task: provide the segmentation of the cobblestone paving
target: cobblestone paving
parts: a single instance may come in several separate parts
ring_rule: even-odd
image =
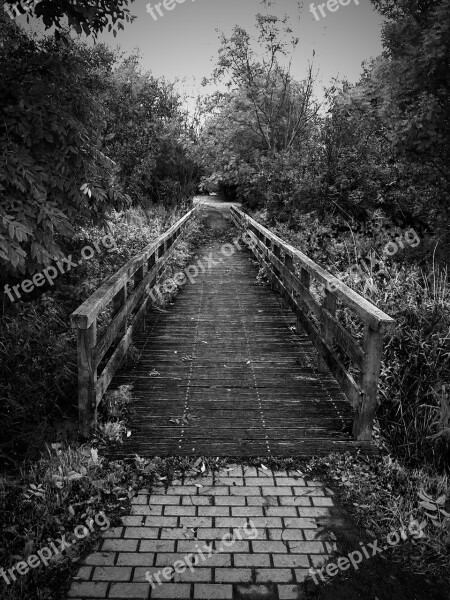
[[[299,586],[310,569],[319,566],[333,549],[330,542],[320,539],[315,518],[328,516],[333,503],[322,483],[306,480],[296,472],[277,472],[250,467],[232,466],[215,475],[175,482],[170,486],[153,488],[151,496],[143,490],[133,501],[131,515],[122,518],[122,527],[112,528],[105,532],[96,552],[87,557],[72,584],[69,594],[70,600],[117,599],[222,600],[261,599],[288,600],[302,597]]]

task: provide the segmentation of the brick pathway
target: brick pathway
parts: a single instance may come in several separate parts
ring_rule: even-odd
[[[331,544],[318,536],[316,518],[329,516],[333,503],[322,484],[304,479],[296,472],[275,472],[250,467],[232,466],[214,475],[174,482],[167,490],[163,487],[153,488],[151,496],[143,491],[133,501],[131,515],[123,518],[122,526],[106,531],[97,551],[85,560],[69,592],[70,600],[115,599],[145,599],[222,600],[263,599],[285,600],[300,598],[299,584],[303,581],[310,568],[319,566],[333,549]]]

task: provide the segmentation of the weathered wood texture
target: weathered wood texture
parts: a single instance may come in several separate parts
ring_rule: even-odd
[[[256,283],[257,265],[246,247],[227,258],[221,252],[221,243],[217,241],[202,249],[199,259],[212,253],[216,264],[198,275],[194,283],[185,285],[165,314],[150,309],[146,317],[146,327],[133,337],[141,357],[134,366],[128,365],[119,370],[112,383],[114,389],[123,384],[133,384],[134,401],[129,418],[131,434],[112,454],[117,457],[172,455],[246,456],[291,455],[309,457],[357,447],[372,451],[371,443],[354,441],[352,435],[353,411],[331,373],[319,373],[317,352],[305,332],[297,333],[296,318],[292,311],[283,307],[279,294]],[[287,261],[286,269],[293,266]]]
[[[132,341],[133,334],[145,315],[149,302],[149,289],[155,285],[174,249],[176,240],[182,235],[194,211],[192,210],[156,240],[147,246],[143,251],[128,262],[114,275],[109,279],[71,315],[72,327],[78,330],[78,386],[80,433],[85,438],[89,437],[97,421],[97,408],[113,377],[126,355]],[[112,302],[112,317],[98,341],[97,323],[100,316],[107,318],[104,312]],[[113,352],[106,364],[101,367],[101,363],[109,351]],[[128,295],[128,286],[134,286],[133,291]]]
[[[394,320],[322,268],[304,254],[288,244],[238,209],[232,206],[231,213],[233,221],[247,240],[256,258],[270,272],[273,283],[287,304],[296,314],[299,326],[307,333],[319,352],[318,370],[323,373],[329,369],[339,383],[347,398],[356,411],[353,427],[353,433],[356,440],[371,440],[377,400],[378,382],[380,372],[384,333],[394,325]],[[338,301],[345,310],[349,310],[362,322],[364,329],[362,347],[336,318]],[[322,304],[311,292],[312,281],[323,288],[324,298]],[[345,368],[339,354],[345,354],[351,366]],[[359,374],[357,383],[354,376],[356,370]],[[339,347],[340,352],[335,352],[335,346]]]

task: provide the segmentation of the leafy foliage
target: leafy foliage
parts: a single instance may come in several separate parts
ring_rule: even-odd
[[[3,75],[0,85],[0,109],[4,124],[0,134],[0,262],[3,276],[12,281],[20,274],[36,272],[63,256],[64,240],[73,237],[76,228],[92,222],[102,224],[113,209],[120,210],[132,203],[149,207],[155,202],[170,206],[179,205],[192,197],[198,180],[198,172],[193,156],[195,134],[181,108],[181,102],[172,85],[140,71],[137,54],[124,58],[100,44],[92,47],[69,40],[64,42],[50,38],[39,41],[30,38],[4,15],[0,15],[0,32],[4,39],[0,52]]]
[[[0,20],[0,27],[4,35],[4,42],[0,49],[0,59],[3,74],[0,86],[0,108],[4,125],[0,133],[0,190],[2,197],[0,205],[0,263],[7,272],[19,273],[32,272],[63,256],[56,236],[67,237],[73,235],[73,227],[91,220],[100,221],[111,207],[121,207],[128,201],[118,183],[115,165],[101,151],[103,114],[94,97],[99,87],[99,73],[109,68],[111,56],[99,49],[89,49],[85,46],[72,43],[68,46],[50,39],[39,42],[30,39],[16,27]]]
[[[197,169],[191,153],[195,142],[195,133],[189,128],[186,117],[181,110],[180,99],[173,86],[164,80],[158,80],[147,73],[141,72],[139,65],[139,56],[134,54],[116,65],[110,77],[104,98],[107,115],[105,128],[106,152],[120,166],[120,177],[136,204],[148,205],[152,203],[161,203],[168,206],[177,204],[191,197],[195,191],[197,179]]]
[[[276,207],[283,203],[287,189],[291,192],[298,179],[297,170],[302,168],[307,158],[313,123],[316,119],[317,107],[312,98],[313,75],[311,66],[304,81],[296,82],[291,75],[289,59],[298,43],[296,39],[284,40],[291,32],[286,20],[271,16],[257,15],[257,41],[253,40],[247,32],[236,26],[230,39],[222,35],[218,63],[213,75],[214,82],[224,83],[229,91],[212,97],[208,108],[212,115],[207,121],[201,137],[201,154],[206,173],[206,185],[234,191],[241,198],[255,205],[264,202],[266,189],[272,195],[270,202]],[[260,57],[253,48],[253,42],[259,45]],[[295,162],[298,169],[291,168]]]
[[[6,0],[5,3],[11,14],[30,14],[42,21],[47,29],[55,26],[57,34],[67,25],[79,34],[83,32],[87,35],[100,33],[106,28],[116,35],[118,29],[124,29],[123,21],[131,23],[133,19],[127,6],[135,0],[89,0],[81,3],[70,0],[40,0],[36,1],[12,0]]]

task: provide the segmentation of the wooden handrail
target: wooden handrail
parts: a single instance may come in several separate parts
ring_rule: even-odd
[[[78,372],[78,397],[80,430],[81,436],[88,439],[97,421],[97,408],[130,346],[133,334],[148,310],[151,289],[156,285],[166,263],[172,253],[176,243],[196,209],[192,209],[174,225],[128,262],[94,292],[71,316],[72,328],[78,330],[77,352]],[[112,301],[113,305],[113,317],[98,341],[97,322],[99,316]],[[101,362],[114,344],[115,349],[101,373],[98,372]],[[129,282],[134,282],[134,289],[128,294]]]
[[[384,335],[395,323],[393,319],[314,262],[307,256],[287,243],[237,208],[232,205],[231,214],[233,221],[240,230],[246,234],[250,246],[258,260],[268,268],[273,282],[290,308],[294,311],[297,317],[298,329],[303,328],[309,336],[319,352],[318,370],[323,373],[329,369],[336,379],[355,411],[353,434],[358,441],[366,441],[371,439],[375,414]],[[355,313],[364,325],[363,346],[338,321],[335,315],[338,301]],[[333,350],[337,345],[345,354],[359,372],[358,383]],[[325,295],[322,305],[315,299],[310,290],[311,278],[325,287]],[[310,312],[320,325],[318,327],[310,316]]]

